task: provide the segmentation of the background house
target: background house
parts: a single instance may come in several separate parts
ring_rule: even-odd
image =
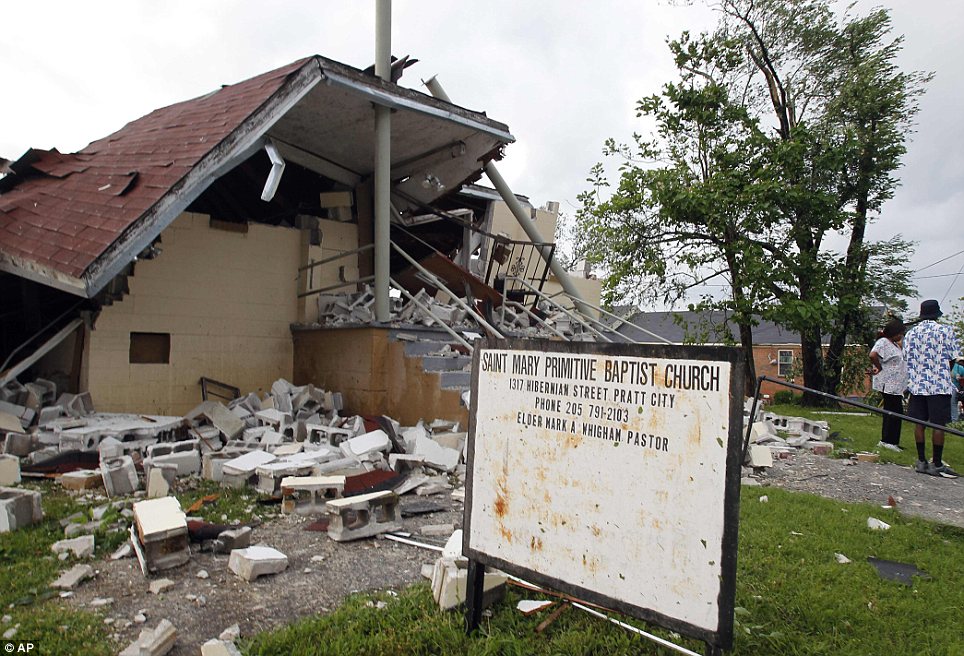
[[[657,343],[654,334],[678,344],[702,344],[739,345],[739,333],[737,327],[726,322],[726,315],[721,312],[698,313],[687,311],[674,312],[629,312],[623,324],[613,327],[617,332],[637,341]],[[786,379],[802,385],[799,375],[794,381],[793,376],[799,369],[798,359],[801,353],[798,334],[790,332],[771,322],[762,320],[753,329],[753,358],[757,376]],[[765,380],[761,386],[761,394],[772,396],[778,391],[787,388]],[[870,387],[868,383],[863,390],[856,390],[855,394],[861,394]]]

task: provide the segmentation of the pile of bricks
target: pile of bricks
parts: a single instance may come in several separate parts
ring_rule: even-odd
[[[818,455],[830,455],[833,451],[834,444],[829,441],[829,423],[822,421],[816,421],[798,417],[789,417],[767,412],[759,406],[750,429],[750,447],[744,464],[754,468],[771,467],[774,459],[786,460],[803,449]],[[748,421],[752,400],[748,400],[744,410],[744,427]]]
[[[13,530],[42,520],[40,493],[13,487],[21,482],[21,463],[39,467],[60,457],[80,458],[87,466],[59,475],[64,488],[80,492],[102,487],[109,498],[138,497],[131,513],[131,542],[146,574],[182,564],[187,560],[185,519],[170,491],[182,477],[202,477],[232,488],[252,487],[261,495],[280,499],[285,513],[328,515],[330,537],[342,542],[400,529],[398,495],[409,493],[421,495],[448,493],[463,499],[465,432],[460,432],[458,423],[441,420],[404,427],[387,417],[342,416],[342,394],[278,379],[266,395],[249,394],[225,404],[207,400],[182,418],[96,413],[89,395],[57,395],[50,383],[13,384],[4,388],[6,426],[0,458],[0,530]],[[374,475],[379,480],[390,480],[392,488],[345,498],[346,483]]]

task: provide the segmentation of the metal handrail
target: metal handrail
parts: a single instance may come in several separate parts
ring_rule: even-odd
[[[614,341],[604,334],[575,314],[567,309],[545,294],[533,287],[523,279],[513,277],[512,280],[517,280],[527,287],[539,297],[546,300],[568,316],[584,327],[588,329],[604,340],[610,343]]]
[[[651,331],[636,325],[600,307],[598,307],[586,301],[582,301],[583,304],[591,308],[624,324],[627,324],[638,330],[651,336],[667,344],[675,344],[672,341]],[[644,343],[632,339],[624,335],[627,340],[635,344],[642,344]],[[606,325],[596,321],[600,325],[604,326]],[[616,330],[614,327],[612,330]]]
[[[471,351],[473,348],[470,343],[461,336],[454,330],[432,312],[431,307],[427,306],[419,301],[415,296],[410,293],[400,285],[395,280],[390,278],[390,282],[391,286],[398,290],[412,302],[421,309],[428,312],[445,331],[446,331],[461,344]]]
[[[305,271],[324,264],[369,250],[374,248],[374,244],[368,244],[351,251],[346,251],[334,256],[329,257],[322,260],[316,261],[298,268],[298,272]]]
[[[480,324],[490,331],[497,337],[504,338],[504,335],[500,331],[490,324],[472,307],[450,290],[446,286],[439,278],[426,269],[396,244],[390,241],[392,247],[400,254],[413,266],[424,275],[431,285],[446,292],[451,299],[458,305],[474,317]]]
[[[313,273],[313,268],[335,261],[360,254],[361,253],[374,248],[374,244],[367,244],[356,249],[349,251],[345,251],[336,255],[316,261],[314,261],[297,269],[297,277],[299,281],[303,271],[308,271]],[[374,276],[372,275],[350,281],[343,281],[339,283],[321,288],[312,289],[299,293],[296,298],[302,298],[353,285],[370,282],[374,280]],[[313,275],[306,282],[306,286],[312,282]]]
[[[296,298],[301,298],[316,294],[324,293],[331,290],[354,285],[371,282],[374,280],[374,275],[358,278],[357,280],[343,282],[332,285],[303,292],[298,294]]]
[[[621,324],[627,324],[640,331],[649,335],[657,340],[667,344],[675,344],[672,341],[647,329],[641,327],[598,306],[583,300],[582,303],[592,309],[617,321]],[[568,297],[564,290],[559,290],[561,291],[546,297],[550,300],[562,293]],[[626,335],[622,336],[631,343],[638,344],[645,343],[632,339]],[[590,317],[586,317],[598,325],[610,329],[608,326]],[[615,331],[617,329],[611,328]],[[569,297],[575,303],[575,301]]]
[[[570,340],[560,331],[554,327],[547,321],[536,314],[520,303],[506,299],[503,299],[503,308],[510,306],[518,308],[553,332],[563,340],[568,341]],[[504,321],[504,311],[503,313],[503,323]]]

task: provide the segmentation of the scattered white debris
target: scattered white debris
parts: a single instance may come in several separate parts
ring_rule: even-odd
[[[554,604],[554,602],[545,600],[541,601],[533,600],[520,600],[517,605],[517,609],[525,615],[529,615],[544,609]]]

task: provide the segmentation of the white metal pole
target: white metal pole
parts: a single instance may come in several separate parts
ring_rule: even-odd
[[[390,287],[390,211],[391,127],[391,111],[387,106],[375,105],[374,205],[374,235],[375,318],[378,322],[387,323],[390,319],[389,291]],[[390,81],[391,73],[391,0],[376,0],[376,51],[375,68],[376,76],[385,81]]]

